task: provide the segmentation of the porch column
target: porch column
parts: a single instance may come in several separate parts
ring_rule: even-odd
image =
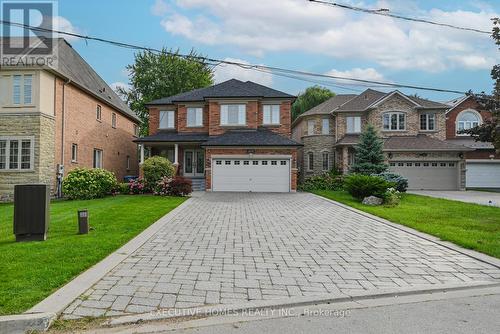
[[[178,145],[177,142],[174,146],[174,165],[178,165]]]
[[[142,165],[144,162],[144,144],[140,144],[140,164]]]
[[[348,164],[349,158],[348,152],[348,148],[349,147],[345,146],[343,147],[342,148],[342,156],[341,154],[342,162],[342,166],[343,172],[344,174],[348,172],[349,168]]]

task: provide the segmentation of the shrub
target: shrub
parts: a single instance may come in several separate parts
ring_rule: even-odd
[[[393,188],[388,188],[383,197],[385,206],[393,207],[398,205],[400,202],[401,198],[401,194],[397,189]]]
[[[143,194],[147,192],[147,188],[145,183],[143,179],[139,178],[139,179],[134,180],[129,183],[129,193],[134,194]]]
[[[326,173],[322,175],[312,176],[307,178],[299,185],[299,189],[304,191],[323,190],[337,190],[342,189],[343,183],[343,176],[330,173]]]
[[[170,181],[168,195],[175,196],[186,196],[192,193],[192,181],[189,179],[182,177],[179,176],[174,178]]]
[[[169,195],[170,190],[170,186],[172,179],[173,178],[166,177],[162,177],[164,178],[160,179],[155,187],[154,192],[155,195],[165,196]]]
[[[365,175],[359,174],[352,174],[345,178],[344,183],[344,187],[355,199],[361,200],[369,196],[375,196],[382,199],[388,188],[392,187],[394,184],[386,181],[380,177],[376,176]]]
[[[158,156],[154,156],[147,159],[143,164],[142,169],[143,167],[144,180],[146,184],[150,189],[154,189],[159,181],[164,177],[174,177],[175,169],[172,163],[167,159],[163,157]]]
[[[394,173],[386,172],[385,173],[377,174],[372,174],[373,176],[377,176],[382,178],[387,181],[395,184],[394,187],[397,191],[402,192],[406,192],[406,191],[408,187],[408,179],[407,179],[400,175]]]
[[[91,199],[104,197],[112,192],[116,188],[117,180],[115,176],[112,172],[102,169],[76,168],[69,172],[63,181],[62,187],[64,195],[69,199]]]
[[[117,186],[116,192],[120,194],[130,194],[130,183],[119,183]]]

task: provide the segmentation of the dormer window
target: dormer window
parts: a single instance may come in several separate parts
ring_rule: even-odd
[[[383,115],[383,130],[386,131],[404,131],[406,128],[406,114],[401,112],[388,112]]]
[[[480,125],[481,123],[481,119],[478,113],[474,111],[470,110],[471,111],[465,111],[459,114],[457,118],[457,125],[456,130],[457,134],[461,135],[465,135],[460,133],[459,132],[473,128]]]

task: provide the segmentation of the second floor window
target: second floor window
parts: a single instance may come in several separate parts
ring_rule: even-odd
[[[117,117],[116,113],[112,113],[112,127],[115,128],[116,128]]]
[[[270,125],[275,125],[280,124],[280,106],[278,105],[264,105],[263,108],[263,124]]]
[[[420,117],[420,130],[426,131],[430,131],[435,130],[435,114],[421,114]]]
[[[360,133],[361,131],[361,117],[359,116],[348,116],[350,117],[346,117],[346,133]]]
[[[221,120],[221,125],[246,125],[246,104],[226,104],[221,106],[220,114]]]
[[[135,137],[139,136],[139,126],[136,124],[134,124],[133,127],[133,132],[134,136],[137,136]]]
[[[28,104],[26,105],[32,104],[32,83],[33,75],[12,75],[12,103],[15,105]]]
[[[388,131],[400,131],[405,130],[406,119],[405,114],[406,113],[396,112],[392,112],[390,113],[385,113],[383,116],[383,130]]]
[[[102,109],[100,105],[97,105],[96,110],[96,119],[100,121],[101,121],[102,117]]]
[[[190,127],[195,127],[202,126],[203,124],[203,110],[200,106],[196,108],[187,108],[187,126]]]
[[[76,144],[72,144],[71,159],[72,162],[77,162],[78,152],[78,145]]]
[[[307,133],[308,135],[312,135],[314,134],[314,130],[315,122],[314,120],[308,120],[307,123]]]
[[[460,131],[470,129],[480,125],[481,121],[480,116],[476,113],[471,111],[467,111],[459,114],[457,118],[457,133],[461,135]]]
[[[159,128],[162,129],[171,129],[175,128],[175,121],[174,114],[175,116],[175,111],[160,111],[159,116]]]
[[[330,123],[328,118],[323,118],[322,121],[322,134],[327,135],[330,133]]]

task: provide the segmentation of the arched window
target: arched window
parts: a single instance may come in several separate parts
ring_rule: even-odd
[[[480,115],[476,112],[471,110],[469,111],[466,110],[458,115],[457,120],[457,125],[456,129],[457,133],[463,130],[465,130],[473,128],[481,124],[481,119]]]

